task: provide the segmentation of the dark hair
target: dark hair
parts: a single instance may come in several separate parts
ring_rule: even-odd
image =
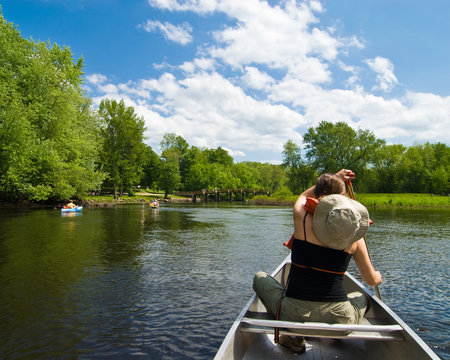
[[[343,180],[338,176],[334,174],[329,173],[325,173],[320,176],[317,180],[314,190],[314,194],[316,198],[320,198],[322,196],[336,194],[342,194],[345,190],[345,184]]]

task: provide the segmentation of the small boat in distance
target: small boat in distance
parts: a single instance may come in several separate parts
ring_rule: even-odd
[[[81,212],[83,208],[82,206],[74,206],[76,207],[68,208],[61,208],[61,213],[79,212]]]
[[[369,295],[370,308],[364,319],[362,324],[343,324],[305,323],[282,321],[277,321],[266,309],[260,300],[254,295],[241,312],[231,327],[216,355],[214,360],[267,359],[290,359],[297,358],[301,360],[338,359],[362,359],[366,360],[391,359],[423,360],[428,359],[439,360],[438,356],[427,346],[425,342],[384,303],[379,299],[370,294],[362,284],[350,274],[346,272],[344,283],[347,292],[359,291]],[[274,343],[274,327],[279,328],[280,335],[301,336],[306,336],[306,353],[296,355],[293,351],[278,344]],[[271,275],[285,286],[291,264],[289,255]],[[328,330],[327,335],[314,334],[313,332]],[[295,333],[288,329],[295,329]]]
[[[154,200],[150,202],[149,205],[152,208],[159,208],[160,204],[159,204],[158,200]]]

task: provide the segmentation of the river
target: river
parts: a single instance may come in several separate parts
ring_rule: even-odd
[[[251,286],[253,275],[259,270],[271,272],[289,252],[282,244],[292,233],[292,209],[284,207],[256,207],[249,205],[222,204],[163,205],[158,210],[139,205],[118,206],[114,208],[85,208],[80,215],[64,216],[57,210],[0,210],[0,359],[212,359],[233,321],[252,294]],[[373,262],[383,274],[384,282],[379,288],[383,299],[442,359],[449,359],[450,319],[448,303],[450,247],[449,210],[372,210],[371,214],[374,224],[369,231],[367,239]]]

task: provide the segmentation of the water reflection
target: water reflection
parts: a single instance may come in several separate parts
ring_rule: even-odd
[[[113,208],[83,209],[83,216],[67,217],[54,210],[0,212],[0,324],[0,358],[98,358],[119,359],[133,357],[166,359],[211,359],[232,322],[252,294],[251,281],[254,273],[259,270],[272,271],[288,252],[281,244],[292,234],[292,216],[290,208],[262,208],[246,206],[200,206],[162,206],[158,209],[141,206],[128,206]],[[448,351],[449,317],[447,305],[449,276],[449,244],[448,211],[377,211],[370,212],[375,225],[371,228],[367,238],[373,259],[387,281],[381,288],[383,299],[430,344],[438,347],[437,351],[441,357]]]

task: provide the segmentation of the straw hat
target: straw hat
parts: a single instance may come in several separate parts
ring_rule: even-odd
[[[316,236],[324,245],[334,249],[343,250],[347,248],[355,241],[363,237],[367,231],[369,226],[369,215],[367,209],[361,204],[343,195],[336,194],[329,195],[321,199],[316,207],[313,218],[313,229]]]

